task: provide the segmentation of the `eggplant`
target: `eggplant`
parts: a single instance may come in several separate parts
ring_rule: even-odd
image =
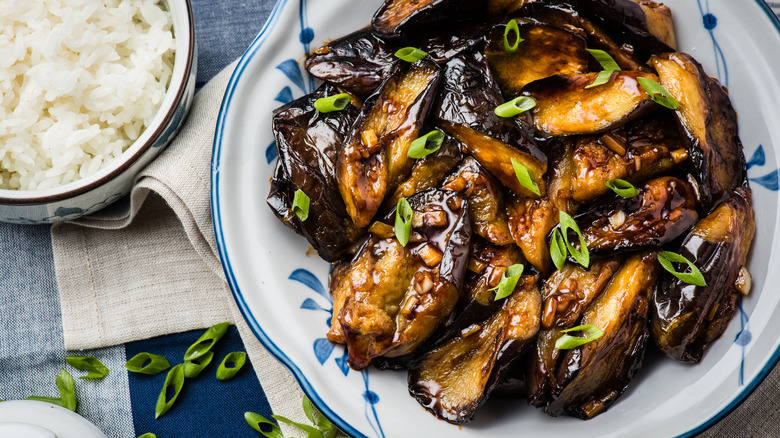
[[[573,4],[577,10],[603,28],[617,39],[623,45],[629,47],[640,59],[645,60],[653,55],[676,50],[677,46],[673,24],[671,10],[662,4],[644,0],[564,0],[565,3]]]
[[[504,206],[503,188],[474,158],[468,157],[442,182],[441,188],[462,193],[466,196],[469,202],[469,213],[473,231],[480,236],[497,245],[508,245],[514,241],[509,229],[508,220]]]
[[[541,407],[552,401],[551,388],[556,386],[556,372],[559,360],[566,351],[555,349],[555,342],[561,335],[560,331],[575,326],[585,310],[590,304],[605,288],[622,263],[620,258],[596,260],[587,270],[576,264],[568,263],[551,275],[544,283],[542,290],[543,303],[542,308],[541,329],[537,340],[529,353],[529,367],[526,373],[528,400],[531,405]]]
[[[679,136],[673,120],[669,118],[667,113],[657,113],[660,117],[645,118],[599,136],[584,136],[577,139],[573,158],[575,169],[572,185],[572,198],[580,202],[588,202],[609,191],[606,183],[613,179],[623,179],[635,184],[640,184],[648,179],[668,172],[687,162],[688,154]]]
[[[409,197],[416,193],[436,187],[442,182],[449,172],[462,162],[464,155],[462,151],[463,145],[451,136],[445,135],[442,145],[437,152],[415,161],[408,179],[401,183],[392,194],[385,199],[383,208],[386,212],[396,206],[401,197]]]
[[[746,177],[746,167],[740,139],[738,133],[737,117],[726,91],[717,81],[706,74],[701,65],[689,55],[681,53],[668,53],[651,58],[650,62],[657,69],[661,85],[680,102],[681,108],[675,112],[679,124],[688,143],[688,150],[697,182],[700,198],[707,212],[728,197],[733,190],[744,182]]]
[[[339,330],[346,340],[349,365],[355,369],[364,369],[376,356],[397,357],[411,354],[446,320],[458,302],[468,260],[468,249],[471,232],[468,214],[468,202],[461,194],[434,189],[416,194],[408,199],[413,212],[410,240],[404,248],[394,236],[395,211],[390,212],[381,222],[375,222],[369,229],[370,235],[347,268],[335,278],[338,283],[338,296],[334,295],[334,311],[331,330],[337,337]],[[346,275],[350,280],[338,281]]]
[[[313,76],[363,98],[370,96],[392,74],[396,58],[393,54],[402,46],[399,40],[374,32],[369,28],[365,28],[334,40],[315,50],[305,61],[305,68]]]
[[[649,113],[659,107],[651,99],[648,93],[639,85],[637,78],[642,77],[657,80],[655,74],[629,71],[615,71],[607,83],[591,88],[585,88],[596,79],[597,73],[576,74],[567,76],[557,75],[530,83],[523,89],[523,94],[531,96],[537,101],[537,106],[531,111],[533,118],[533,125],[539,135],[547,137],[552,136],[599,133],[610,130]]]
[[[274,111],[272,125],[279,156],[267,201],[275,215],[286,225],[305,237],[324,260],[334,262],[345,256],[353,245],[362,238],[363,232],[353,223],[339,194],[335,174],[336,161],[342,142],[360,111],[351,103],[341,112],[321,113],[314,109],[314,102],[319,98],[340,93],[338,89],[330,85],[323,85],[311,94],[300,98]],[[298,188],[310,197],[309,215],[306,221],[300,221],[292,210],[293,196]]]
[[[519,43],[517,51],[511,54],[506,52],[504,38],[506,24],[497,25],[490,31],[485,52],[486,57],[505,96],[512,97],[519,95],[525,85],[536,80],[559,74],[564,75],[587,72],[590,56],[586,49],[585,39],[581,35],[551,25],[531,20],[517,19],[520,39],[524,40]]]
[[[559,365],[551,392],[553,400],[546,406],[545,411],[554,417],[564,413],[585,419],[589,419],[605,411],[624,391],[641,366],[648,337],[647,314],[654,286],[658,277],[660,266],[653,251],[645,251],[630,256],[612,278],[606,288],[583,313],[580,324],[597,326],[604,334],[600,338],[565,352]]]
[[[688,284],[668,273],[664,273],[654,296],[650,322],[653,339],[664,354],[681,362],[694,363],[700,362],[709,343],[721,336],[734,315],[738,297],[749,292],[750,275],[745,266],[747,256],[755,231],[754,213],[751,204],[751,193],[749,187],[738,187],[728,200],[721,204],[706,217],[697,223],[685,239],[678,253],[697,265],[708,285],[700,286]]]
[[[453,338],[427,352],[418,363],[411,368],[408,375],[409,392],[426,409],[439,418],[454,424],[462,424],[471,421],[477,409],[486,401],[490,394],[504,379],[508,372],[532,343],[539,328],[539,316],[541,309],[541,300],[537,284],[538,276],[523,276],[512,294],[501,301],[501,308],[487,319],[466,328]]]
[[[435,98],[441,71],[437,65],[427,58],[413,63],[398,63],[396,72],[385,81],[378,91],[365,101],[361,113],[353,126],[353,130],[339,156],[336,171],[338,185],[348,213],[358,227],[365,227],[370,223],[388,193],[392,193],[401,182],[407,178],[414,163],[407,155],[411,142],[416,139]]]
[[[453,58],[463,53],[473,50],[478,50],[483,42],[486,34],[489,27],[485,24],[475,24],[471,23],[467,25],[454,27],[448,26],[444,27],[432,34],[428,32],[423,32],[418,35],[412,36],[412,40],[416,41],[415,46],[426,52],[431,59],[440,64],[444,64]]]
[[[449,26],[454,23],[474,20],[485,16],[485,7],[482,2],[470,0],[385,0],[373,17],[371,23],[374,31],[384,34],[400,34],[418,31],[441,25]]]
[[[694,225],[698,218],[695,195],[688,183],[673,177],[661,177],[647,182],[640,189],[639,195],[629,198],[616,197],[613,201],[598,206],[588,211],[574,217],[590,253],[596,255],[661,246],[672,241],[683,234]],[[570,242],[578,242],[577,238],[572,232],[569,236]]]
[[[547,166],[546,156],[539,149],[533,140],[516,118],[500,118],[494,112],[495,108],[504,101],[485,58],[481,53],[474,51],[456,56],[445,65],[440,94],[436,105],[437,111],[433,114],[434,122],[448,133],[463,143],[470,154],[484,167],[504,185],[519,194],[526,196],[540,197],[521,185],[515,175],[511,161],[513,159],[526,167],[538,185],[542,196],[545,191],[543,177]]]
[[[502,18],[507,15],[519,9],[529,3],[535,2],[535,0],[487,0],[487,12],[489,16]]]

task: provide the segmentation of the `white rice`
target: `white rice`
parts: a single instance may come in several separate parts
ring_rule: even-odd
[[[149,124],[161,105],[172,73],[174,56],[174,39],[170,14],[159,0],[0,0],[0,188],[26,190],[47,189],[91,175],[122,154]]]

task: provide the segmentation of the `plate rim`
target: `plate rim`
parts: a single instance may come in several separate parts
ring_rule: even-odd
[[[337,414],[325,403],[300,369],[268,336],[250,310],[237,283],[229,257],[222,227],[222,216],[219,200],[219,170],[225,122],[236,88],[248,64],[270,36],[286,7],[293,0],[277,0],[263,27],[239,60],[228,83],[218,115],[212,150],[211,167],[211,186],[210,199],[212,220],[220,262],[233,297],[245,321],[255,336],[274,357],[289,370],[305,395],[314,403],[318,410],[340,429],[349,435],[355,437],[366,437],[363,433],[357,430]],[[778,346],[751,381],[743,387],[730,403],[696,427],[675,437],[685,438],[694,436],[708,429],[730,414],[751,395],[780,361],[780,346]],[[761,9],[780,35],[780,20],[765,0],[754,0],[755,4]],[[300,0],[301,4],[307,0]]]

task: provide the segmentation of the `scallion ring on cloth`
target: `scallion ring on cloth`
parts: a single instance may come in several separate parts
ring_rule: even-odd
[[[193,378],[198,376],[211,362],[214,356],[214,351],[209,351],[204,355],[198,358],[194,359],[190,361],[185,361],[183,365],[184,367],[184,373],[186,378]]]
[[[158,418],[166,413],[174,404],[184,384],[185,378],[182,364],[177,364],[168,372],[163,386],[157,400],[155,411],[155,418]],[[173,388],[173,394],[169,397],[169,389]]]
[[[495,108],[494,113],[500,117],[509,118],[516,116],[529,110],[536,106],[536,102],[533,98],[526,96],[520,96],[502,104]]]
[[[567,213],[561,210],[559,214],[560,230],[563,237],[568,252],[579,264],[586,268],[589,268],[589,252],[586,243],[578,226],[572,217]],[[578,235],[580,248],[577,249],[570,243],[568,238],[569,230],[573,231]]]
[[[411,222],[413,211],[406,198],[401,198],[399,199],[396,210],[396,214],[394,228],[395,235],[401,245],[405,247],[409,240],[411,231]]]
[[[297,189],[295,193],[292,205],[292,209],[295,214],[301,222],[305,221],[308,217],[309,214],[310,200],[309,196],[304,193],[301,189]]]
[[[395,56],[400,59],[407,62],[415,62],[421,60],[427,56],[427,52],[426,52],[414,47],[405,47],[395,52]]]
[[[136,438],[157,438],[157,436],[153,433],[146,433],[142,435]]]
[[[61,407],[64,407],[62,399],[57,397],[37,396],[33,395],[26,398],[26,400],[38,401],[50,403]]]
[[[519,28],[518,24],[516,20],[512,19],[507,24],[504,31],[504,44],[505,52],[511,55],[517,52],[520,43],[524,41],[524,39],[520,37]],[[510,36],[514,36],[514,43],[509,43]]]
[[[633,185],[629,182],[622,179],[613,179],[604,184],[609,188],[615,193],[620,196],[626,198],[631,198],[639,194],[640,190]]]
[[[433,130],[427,134],[416,139],[410,145],[407,155],[410,158],[419,159],[431,154],[439,150],[443,142],[445,136],[444,132],[437,130]]]
[[[555,348],[562,350],[575,348],[598,339],[602,337],[604,333],[601,329],[592,325],[581,325],[560,331],[563,335],[555,342]],[[586,336],[584,337],[580,337],[569,335],[570,332],[584,332]]]
[[[68,364],[81,371],[88,371],[88,375],[79,377],[81,379],[99,379],[103,378],[109,374],[109,370],[102,362],[95,358],[90,356],[66,356],[65,360]]]
[[[524,187],[536,195],[540,197],[540,191],[539,187],[537,183],[531,175],[530,172],[526,166],[520,163],[513,158],[512,157],[511,162],[512,166],[519,183]]]
[[[496,290],[495,301],[506,297],[513,293],[520,278],[524,270],[524,264],[515,264],[506,268],[503,273],[499,283],[496,287],[489,289],[490,290]]]
[[[184,361],[190,361],[206,354],[214,345],[218,341],[224,336],[227,331],[229,326],[229,322],[224,322],[215,325],[206,330],[200,338],[187,349],[184,356]]]
[[[166,358],[162,356],[142,351],[126,362],[125,366],[128,371],[138,373],[153,375],[166,370],[170,368],[170,364]]]
[[[643,88],[651,97],[653,101],[669,109],[676,110],[680,109],[680,103],[662,86],[657,82],[651,79],[643,77],[638,77],[637,80]]]
[[[242,369],[246,362],[247,354],[241,351],[242,352],[232,352],[225,356],[225,357],[217,368],[216,375],[217,379],[224,381],[232,378]]]
[[[346,93],[341,93],[334,95],[320,98],[315,101],[314,108],[321,113],[329,113],[343,110],[347,107],[351,100],[351,96]]]
[[[77,407],[77,400],[75,394],[75,383],[71,375],[70,375],[63,367],[56,377],[56,384],[58,388],[62,402],[62,406],[65,408],[75,412]]]
[[[244,415],[245,420],[249,425],[253,429],[260,433],[267,438],[285,438],[280,428],[277,424],[257,413],[247,411]]]
[[[700,270],[690,260],[679,254],[668,251],[661,251],[657,253],[658,261],[665,270],[677,278],[686,283],[698,286],[708,286]],[[673,265],[673,263],[686,263],[690,269],[690,272],[679,272]]]

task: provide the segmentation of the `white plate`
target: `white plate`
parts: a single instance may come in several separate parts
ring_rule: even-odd
[[[108,438],[95,425],[76,413],[62,407],[46,402],[27,400],[15,400],[0,403],[0,438]]]
[[[494,437],[523,435],[552,437],[687,436],[700,432],[732,410],[758,385],[778,360],[780,319],[771,317],[778,309],[779,289],[765,286],[780,284],[780,274],[768,266],[776,266],[778,188],[776,148],[780,147],[780,58],[780,24],[762,0],[666,0],[673,10],[680,48],[696,57],[709,73],[728,86],[737,111],[753,190],[757,232],[749,262],[755,284],[722,339],[712,344],[700,366],[690,366],[651,356],[627,391],[606,413],[586,422],[568,417],[552,418],[518,400],[492,400],[478,412],[474,422],[461,428],[436,420],[407,393],[405,373],[373,370],[358,372],[347,369],[343,348],[324,341],[331,304],[326,291],[328,264],[307,252],[308,243],[281,224],[265,204],[275,156],[270,123],[272,109],[315,88],[301,65],[307,50],[366,25],[380,2],[343,0],[308,2],[304,0],[279,0],[263,30],[240,61],[228,87],[219,118],[213,153],[212,210],[221,259],[234,296],[252,330],[271,352],[291,370],[307,395],[338,426],[354,436],[431,436]]]

